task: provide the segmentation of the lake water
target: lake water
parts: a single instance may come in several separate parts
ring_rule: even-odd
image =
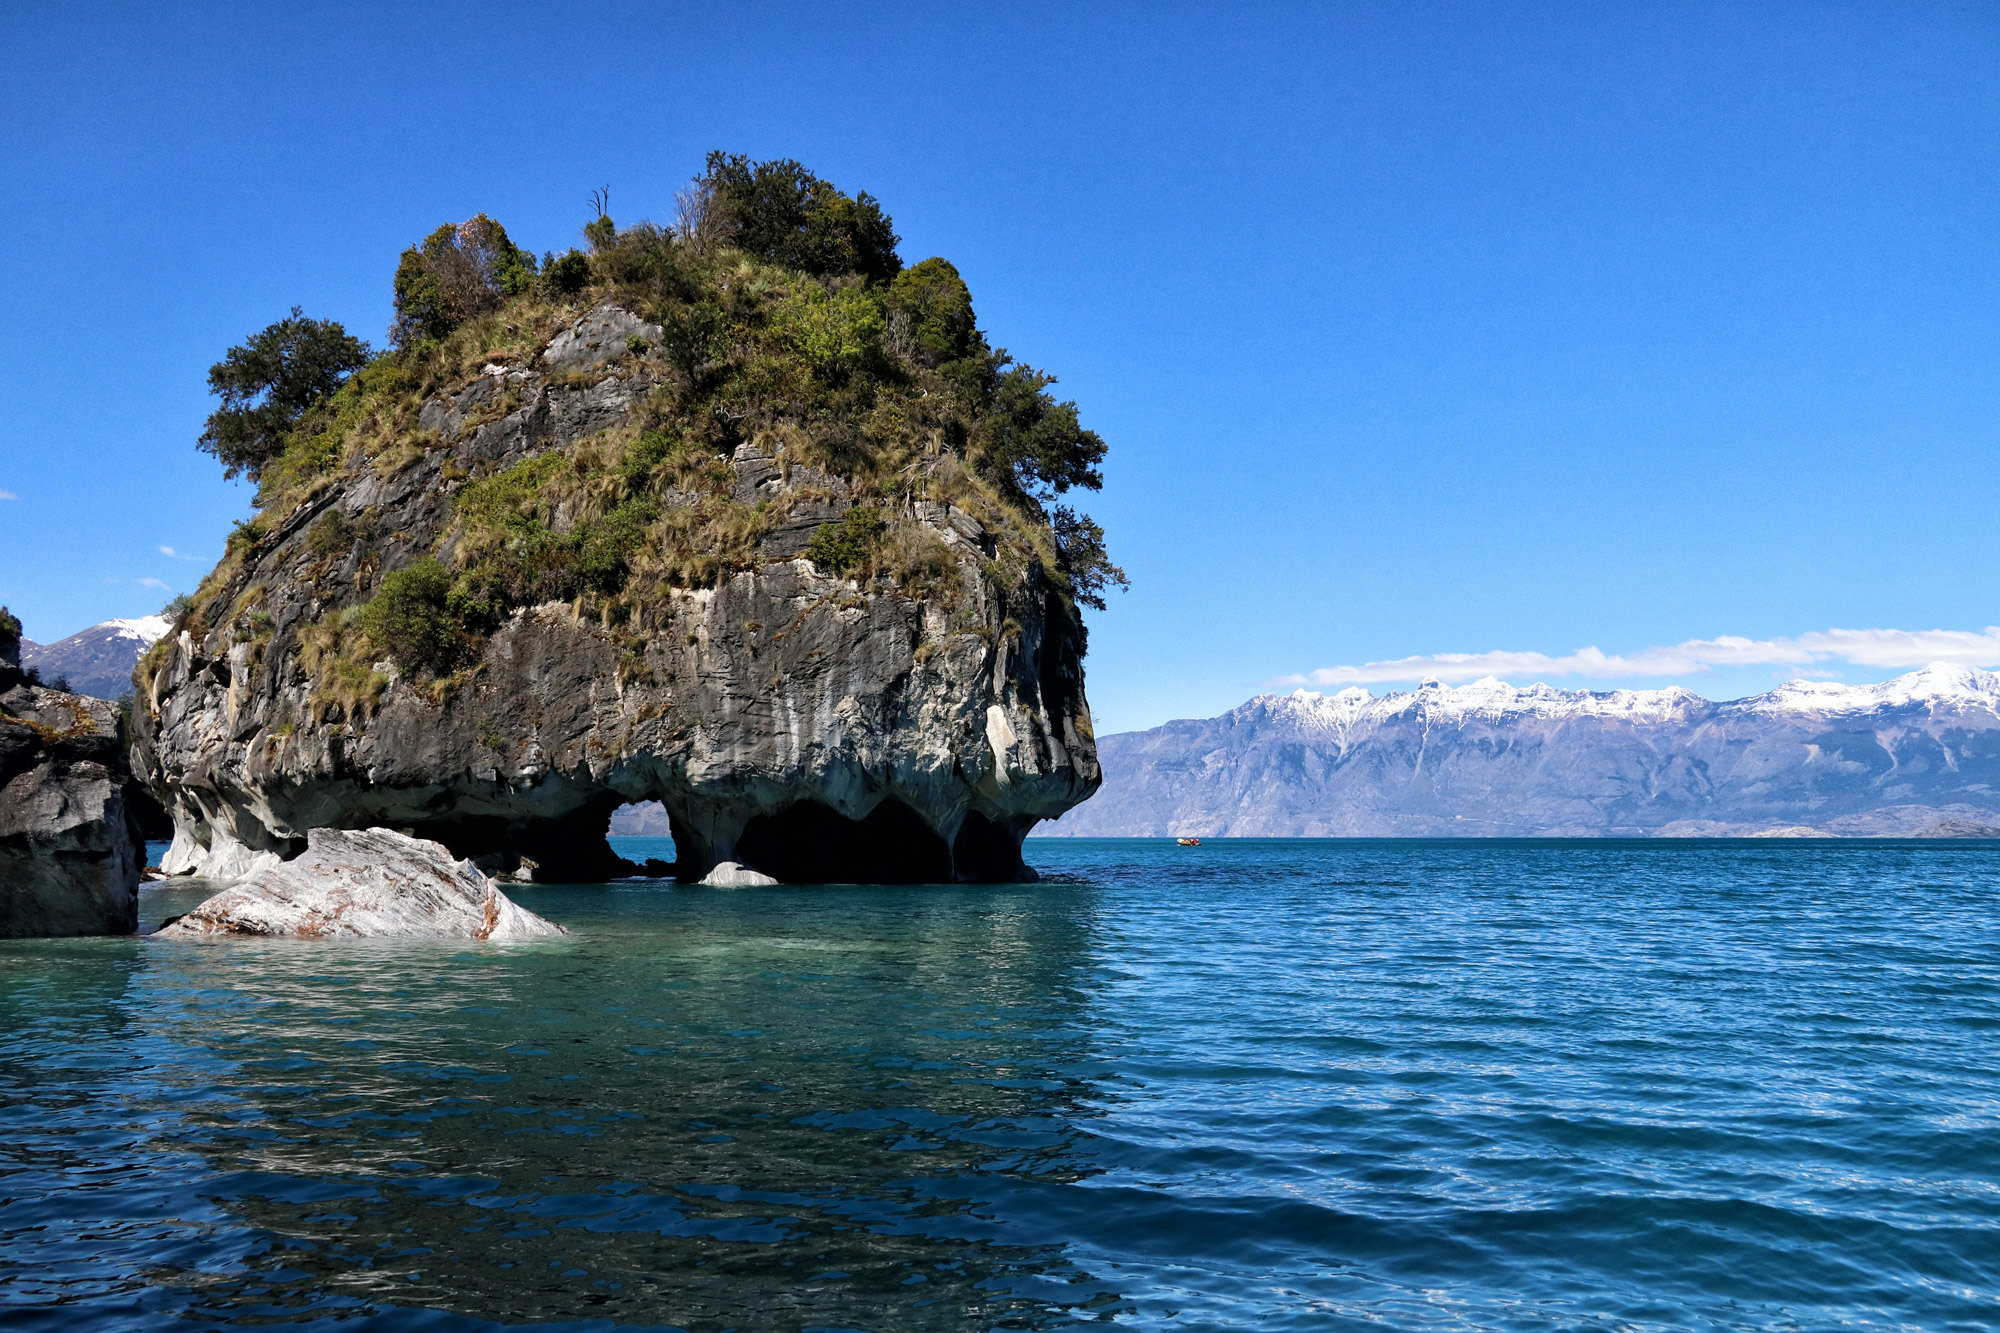
[[[1029,844],[1045,883],[1007,887],[704,889],[649,883],[514,891],[576,938],[537,945],[100,940],[0,942],[0,1325],[23,1330],[256,1327],[453,1330],[526,1323],[582,1329],[1027,1329],[1096,1321],[1170,1329],[1967,1329],[2000,1326],[2000,846],[1968,843],[1213,842],[1042,841]],[[141,914],[151,924],[201,896],[185,885],[147,891]]]

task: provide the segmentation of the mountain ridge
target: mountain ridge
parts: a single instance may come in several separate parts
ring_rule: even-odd
[[[49,681],[66,680],[74,693],[114,701],[133,692],[132,674],[142,654],[169,631],[170,625],[164,615],[102,621],[44,646],[25,639],[20,644],[22,667],[33,669]]]
[[[1875,685],[1795,680],[1763,694],[1716,702],[1685,689],[1586,691],[1482,679],[1457,688],[1429,679],[1412,691],[1377,696],[1364,689],[1260,695],[1215,718],[1175,720],[1154,729],[1099,737],[1106,782],[1098,795],[1041,832],[1044,836],[1658,836],[1792,832],[1919,833],[1944,822],[1985,828],[2000,818],[2000,674],[1938,662]]]

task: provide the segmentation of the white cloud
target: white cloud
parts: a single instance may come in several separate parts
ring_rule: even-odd
[[[181,553],[167,545],[161,545],[157,548],[161,554],[173,559],[193,561],[200,561],[202,557]]]
[[[18,500],[18,494],[7,490],[0,489],[0,501],[7,501]]]
[[[142,577],[136,580],[139,586],[162,591],[170,591],[170,585],[160,580],[149,577]]]
[[[1990,626],[1979,632],[1947,630],[1914,631],[1886,630],[1831,630],[1801,635],[1798,642],[1817,657],[1838,658],[1858,665],[1874,667],[1918,667],[1937,661],[1973,667],[1990,667],[2000,662],[2000,627]]]
[[[1536,652],[1443,653],[1321,669],[1283,679],[1292,684],[1341,685],[1435,679],[1446,682],[1472,680],[1487,676],[1577,676],[1604,680],[1693,675],[1721,667],[1777,665],[1803,669],[1824,660],[1839,660],[1866,667],[1911,668],[1938,662],[1982,668],[2000,665],[2000,625],[1980,631],[1827,630],[1765,641],[1729,636],[1645,649],[1626,655],[1606,654],[1593,645],[1559,657]]]

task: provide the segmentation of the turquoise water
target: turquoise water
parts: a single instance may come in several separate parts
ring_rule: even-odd
[[[2000,846],[1944,843],[1213,842],[1189,852],[1159,842],[1031,842],[1046,883],[1019,886],[710,890],[649,883],[517,890],[521,902],[573,928],[573,941],[520,946],[108,940],[0,942],[0,1323],[19,1329],[284,1327],[453,1330],[503,1324],[710,1329],[1038,1329],[1091,1320],[1170,1329],[1974,1329],[2000,1321]],[[153,923],[200,896],[186,885],[148,892],[141,914]]]

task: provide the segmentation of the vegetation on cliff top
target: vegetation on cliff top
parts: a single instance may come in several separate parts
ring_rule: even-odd
[[[257,597],[236,575],[282,522],[343,474],[369,465],[385,475],[443,444],[417,423],[422,404],[440,391],[456,392],[488,363],[519,366],[589,307],[612,301],[661,328],[657,346],[635,337],[628,351],[655,383],[633,423],[490,474],[456,478],[449,523],[420,557],[380,577],[364,569],[346,602],[303,637],[309,657],[357,671],[369,651],[385,651],[416,675],[444,676],[475,657],[480,641],[515,607],[564,598],[614,624],[646,632],[667,588],[705,586],[758,563],[758,543],[785,515],[735,499],[729,454],[750,441],[782,463],[842,479],[855,505],[813,537],[806,556],[845,577],[891,579],[913,598],[952,598],[957,568],[938,537],[913,517],[914,500],[960,504],[996,538],[998,573],[1038,565],[1071,600],[1096,607],[1125,576],[1106,556],[1101,527],[1060,498],[1100,487],[1105,443],[1049,391],[1055,380],[988,343],[958,270],[941,257],[904,266],[890,218],[867,193],[849,196],[792,161],[758,162],[714,152],[703,174],[680,193],[672,224],[615,225],[600,191],[585,248],[535,259],[487,215],[439,228],[403,254],[394,277],[393,346],[375,356],[337,324],[293,314],[230,351],[209,376],[222,401],[200,444],[258,483],[259,516],[240,527],[191,611],[205,626],[248,621]],[[308,549],[330,563],[367,537],[366,522],[327,515],[310,531]],[[520,404],[506,392],[484,410],[496,417]],[[358,695],[381,687],[357,676]]]

